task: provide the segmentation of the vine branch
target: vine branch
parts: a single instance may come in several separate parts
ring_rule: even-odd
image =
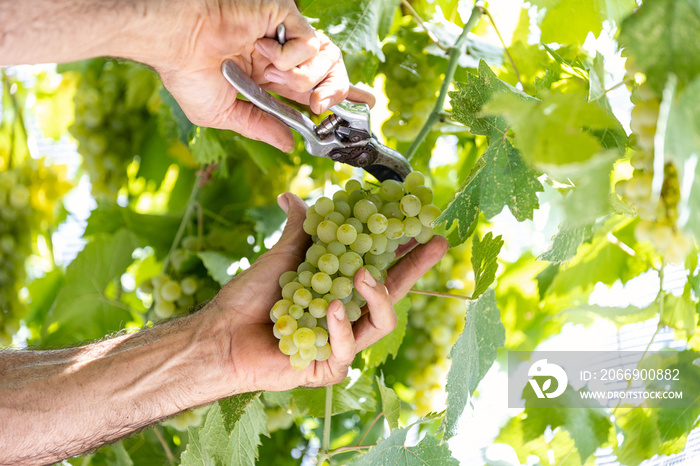
[[[433,108],[427,120],[406,153],[406,158],[410,161],[435,124],[440,120],[444,105],[450,85],[453,81],[455,72],[461,55],[466,44],[468,34],[475,25],[484,12],[483,8],[480,4],[476,4],[472,10],[471,14],[460,35],[453,46],[449,50],[449,59],[443,82],[440,88],[440,92]]]
[[[329,452],[330,442],[331,427],[332,407],[333,391],[332,386],[327,386],[326,389],[325,407],[324,418],[324,424],[322,444],[322,451],[324,455],[330,458]],[[322,463],[322,459],[318,462]]]
[[[458,295],[447,293],[411,289],[408,293],[420,294],[439,297],[457,299],[468,301],[474,299],[474,298],[462,295]]]
[[[409,11],[416,21],[422,28],[426,32],[428,36],[434,44],[442,50],[448,53],[449,48],[445,47],[440,41],[438,37],[428,28],[425,22],[418,13],[409,2],[408,0],[401,0],[401,1],[405,8]]]
[[[358,442],[357,447],[361,446],[363,442],[371,430],[379,419],[383,416],[384,416],[384,412],[382,411],[376,416],[367,429],[365,433],[362,437]]]
[[[171,466],[175,464],[175,458],[171,450],[160,431],[160,426],[156,426],[153,431],[163,448]]]
[[[185,208],[185,211],[168,253],[163,263],[163,272],[166,273],[171,260],[172,255],[177,248],[184,235],[187,226],[196,210],[196,200],[199,193],[201,183],[203,176],[198,172]]]
[[[488,10],[489,9],[483,8],[483,12],[487,17],[492,25],[503,47],[506,55],[510,62],[516,76],[518,82],[523,86],[522,80],[518,70],[512,57],[506,44],[502,37],[498,28],[497,27],[494,19]]]

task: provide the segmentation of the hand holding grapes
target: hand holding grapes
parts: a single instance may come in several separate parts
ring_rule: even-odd
[[[396,318],[392,304],[404,296],[417,280],[443,257],[447,249],[447,240],[437,236],[427,244],[418,246],[413,241],[401,247],[398,255],[407,254],[388,272],[386,286],[376,280],[364,269],[360,269],[354,276],[354,285],[367,301],[367,312],[352,326],[339,300],[333,301],[327,310],[328,334],[334,352],[328,360],[312,363],[306,370],[298,371],[290,366],[288,357],[280,352],[277,339],[272,335],[269,312],[272,305],[279,297],[277,278],[286,271],[296,269],[311,241],[301,226],[305,218],[306,206],[297,196],[285,194],[279,197],[279,204],[288,214],[288,223],[278,244],[254,263],[249,269],[232,279],[202,313],[206,318],[219,323],[213,333],[223,340],[228,355],[224,362],[224,376],[222,382],[241,390],[284,390],[301,385],[318,386],[336,383],[344,379],[348,368],[357,352],[376,342],[395,328]]]

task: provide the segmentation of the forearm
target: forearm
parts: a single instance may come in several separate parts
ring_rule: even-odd
[[[204,327],[208,321],[195,315],[154,328],[77,348],[52,351],[8,351],[0,353],[0,464],[51,463],[94,448],[189,407],[205,404],[229,394],[223,391],[220,368],[224,367],[225,349],[216,347],[215,331]]]
[[[150,64],[154,57],[163,54],[157,50],[171,47],[174,39],[182,34],[179,28],[191,28],[190,22],[180,1],[146,0],[0,0],[0,66],[9,65],[56,62],[60,63],[99,56],[115,56],[132,59]],[[168,25],[165,31],[158,31],[157,26]]]

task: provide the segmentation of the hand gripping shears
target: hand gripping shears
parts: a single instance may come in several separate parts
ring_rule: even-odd
[[[318,125],[314,124],[310,118],[297,110],[275,98],[259,86],[239,67],[232,60],[228,59],[223,62],[221,67],[224,77],[242,95],[255,105],[275,117],[300,134],[305,141],[305,147],[310,155],[329,158],[335,161],[362,168],[374,176],[380,181],[391,179],[402,181],[412,170],[410,163],[398,152],[380,143],[371,130],[369,108],[367,104],[344,101],[330,108],[331,114]],[[282,25],[277,30],[279,43],[284,43],[284,29]]]

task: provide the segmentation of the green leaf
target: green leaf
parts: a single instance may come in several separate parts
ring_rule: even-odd
[[[24,319],[28,325],[34,324],[41,325],[46,318],[49,311],[61,289],[65,283],[65,278],[62,270],[57,268],[47,274],[43,277],[36,279],[27,286],[31,298],[31,302],[28,315]]]
[[[197,256],[201,259],[203,264],[207,270],[208,274],[218,283],[222,286],[226,284],[232,277],[227,271],[231,266],[234,260],[221,253],[214,251],[202,251],[197,253]]]
[[[362,355],[366,365],[369,368],[377,367],[385,362],[389,356],[395,358],[402,343],[405,333],[408,317],[408,311],[410,307],[410,301],[407,297],[394,304],[394,308],[397,315],[398,321],[396,328],[390,333],[363,351]]]
[[[202,164],[218,163],[226,157],[226,153],[219,137],[219,132],[212,128],[200,127],[196,127],[193,138],[190,143],[190,149],[195,160]]]
[[[676,329],[685,331],[687,334],[692,335],[695,329],[697,316],[695,303],[692,298],[690,292],[690,288],[686,287],[685,291],[679,298],[671,294],[665,294],[663,303],[664,305],[661,315],[661,319],[660,323]]]
[[[700,74],[700,43],[697,39],[697,34],[700,29],[700,4],[695,0],[646,0],[635,13],[622,22],[618,39],[625,55],[634,59],[634,68],[642,70],[647,76],[647,82],[659,93],[664,87],[670,75],[676,76],[681,88]]]
[[[116,464],[120,466],[133,466],[134,464],[129,454],[121,441],[111,445],[111,448],[115,454]]]
[[[227,449],[224,464],[232,466],[245,465],[249,465],[254,466],[259,454],[257,449],[261,443],[260,438],[261,434],[268,435],[267,426],[267,419],[263,403],[256,395],[245,409],[243,414],[233,427]]]
[[[246,138],[240,138],[236,141],[245,151],[251,159],[258,167],[263,174],[268,174],[269,170],[280,166],[281,163],[289,161],[287,154],[272,146],[266,143]]]
[[[546,408],[540,407],[538,402],[545,404],[535,397],[530,387],[530,395],[526,400],[526,417],[523,423],[523,430],[525,434],[525,441],[530,441],[544,434],[547,427],[554,429],[561,427],[569,433],[574,442],[582,463],[607,441],[612,424],[609,419],[609,413],[594,400],[582,399],[580,395],[568,385],[566,391],[559,397],[546,400]],[[581,406],[573,409],[569,406]]]
[[[266,237],[270,236],[278,230],[287,217],[283,210],[276,204],[270,204],[272,205],[254,207],[248,208],[245,215],[255,222],[255,229],[260,233]]]
[[[579,246],[585,242],[589,242],[592,238],[593,224],[584,224],[566,225],[561,226],[559,231],[553,240],[552,246],[538,258],[538,260],[547,261],[555,263],[559,263],[567,261],[574,257]]]
[[[189,120],[175,99],[165,87],[161,87],[159,94],[164,104],[163,110],[159,112],[159,126],[164,126],[169,127],[173,121],[175,136],[182,144],[188,145],[190,134],[195,127]]]
[[[493,97],[483,108],[483,112],[504,116],[513,126],[515,134],[515,144],[525,158],[536,163],[557,164],[585,161],[601,150],[601,145],[596,137],[587,131],[594,129],[599,130],[618,127],[619,123],[602,108],[598,104],[589,102],[587,94],[583,92],[568,93],[554,92],[544,96],[541,101],[525,100],[514,94],[502,93]]]
[[[603,21],[608,20],[617,22],[634,9],[637,3],[633,0],[597,0],[591,1],[569,0],[533,0],[534,5],[545,8],[546,12],[540,26],[542,34],[541,38],[542,42],[555,42],[565,44],[575,43],[582,45],[590,31],[594,36],[598,36],[602,28]]]
[[[476,234],[473,239],[471,260],[474,273],[474,290],[472,294],[472,299],[476,299],[487,290],[490,285],[494,282],[497,269],[498,269],[497,258],[503,244],[502,236],[500,235],[494,238],[492,232],[487,232],[481,241]]]
[[[55,322],[60,324],[59,330],[47,337],[47,341],[56,344],[95,339],[120,329],[131,319],[130,313],[122,303],[106,296],[105,292],[109,284],[120,278],[132,261],[132,253],[139,243],[133,233],[123,229],[112,235],[100,235],[86,245],[71,264],[66,268],[65,285],[58,295],[45,323],[46,327]]]
[[[409,447],[405,445],[409,428],[401,428],[393,430],[388,438],[380,440],[375,447],[371,448],[363,455],[357,457],[349,464],[356,465],[369,465],[422,466],[430,465],[437,466],[459,465],[458,461],[453,457],[446,443],[442,443],[433,436],[427,434],[417,445]]]
[[[244,413],[246,409],[255,399],[259,397],[261,392],[250,392],[237,395],[221,400],[218,402],[225,428],[229,432],[231,432],[238,421]]]
[[[593,322],[596,317],[605,319],[613,323],[619,327],[629,324],[644,321],[653,318],[657,315],[659,308],[659,302],[655,301],[645,308],[640,308],[636,306],[618,307],[612,307],[593,305],[585,305],[563,311],[568,322],[589,324]]]
[[[342,382],[333,386],[333,415],[353,410],[366,411],[371,411],[375,409],[376,403],[373,392],[372,382],[366,375],[362,374],[355,380],[348,377]],[[299,410],[301,412],[314,417],[323,417],[325,413],[325,388],[305,389],[307,388],[298,388],[291,391],[292,400]]]
[[[450,438],[456,434],[457,423],[476,387],[495,361],[498,348],[503,346],[505,341],[505,329],[500,317],[500,312],[496,304],[494,290],[489,290],[477,300],[468,304],[467,309],[465,329],[450,352],[450,357],[452,364],[447,377],[447,407],[444,420],[445,434],[445,440]]]
[[[382,406],[382,410],[387,421],[391,429],[396,429],[398,426],[398,422],[400,414],[400,402],[397,395],[394,390],[386,386],[382,377],[377,376],[376,378],[379,389]]]
[[[318,19],[313,26],[324,30],[338,47],[344,52],[355,53],[365,51],[371,52],[382,60],[385,58],[381,48],[378,35],[386,32],[386,15],[391,17],[398,4],[397,0],[360,0],[349,2],[339,2],[335,0],[314,0],[305,7],[302,12],[305,16]]]
[[[657,409],[633,408],[618,410],[616,418],[616,423],[623,435],[622,444],[613,449],[619,462],[626,465],[637,465],[643,461],[657,455],[677,453],[682,450],[685,445],[686,436],[673,441],[663,442],[660,436]]]
[[[181,456],[181,464],[184,466],[192,466],[204,464],[209,465],[215,465],[223,462],[225,457],[229,438],[228,434],[224,426],[219,405],[215,404],[209,410],[203,426],[199,428],[188,428],[188,434],[189,442],[185,450]]]

